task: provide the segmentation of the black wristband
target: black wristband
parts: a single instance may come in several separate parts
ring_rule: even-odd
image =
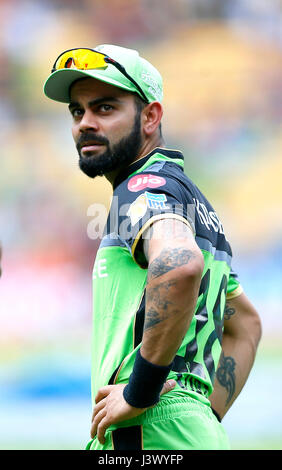
[[[142,357],[139,349],[138,349],[132,373],[129,378],[129,382],[124,389],[123,395],[127,403],[134,407],[141,408],[146,408],[154,405],[159,401],[160,395],[163,385],[171,369],[173,362],[168,366],[161,366],[153,364]]]

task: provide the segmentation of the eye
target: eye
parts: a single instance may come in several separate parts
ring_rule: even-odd
[[[106,104],[102,104],[99,106],[99,110],[102,112],[108,112],[113,110],[114,109],[112,105]]]
[[[83,110],[80,108],[74,108],[70,109],[71,114],[73,117],[74,118],[78,118],[82,116],[83,114]]]

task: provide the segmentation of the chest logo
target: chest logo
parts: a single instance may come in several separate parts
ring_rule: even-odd
[[[129,191],[133,192],[137,192],[141,191],[146,188],[155,188],[160,187],[166,184],[166,180],[162,177],[157,175],[147,174],[138,174],[134,176],[128,181],[128,187]]]

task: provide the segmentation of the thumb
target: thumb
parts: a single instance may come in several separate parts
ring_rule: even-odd
[[[171,379],[167,381],[166,381],[163,386],[162,391],[161,389],[160,395],[162,395],[172,390],[176,385],[176,381],[172,379]]]

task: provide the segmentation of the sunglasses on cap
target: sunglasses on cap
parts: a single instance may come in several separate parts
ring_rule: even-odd
[[[61,69],[71,68],[75,68],[79,70],[107,69],[109,63],[110,64],[117,68],[135,87],[139,92],[146,103],[150,103],[148,99],[143,91],[136,81],[128,74],[123,66],[119,63],[105,54],[88,48],[76,48],[65,51],[59,55],[54,64],[51,73]]]

